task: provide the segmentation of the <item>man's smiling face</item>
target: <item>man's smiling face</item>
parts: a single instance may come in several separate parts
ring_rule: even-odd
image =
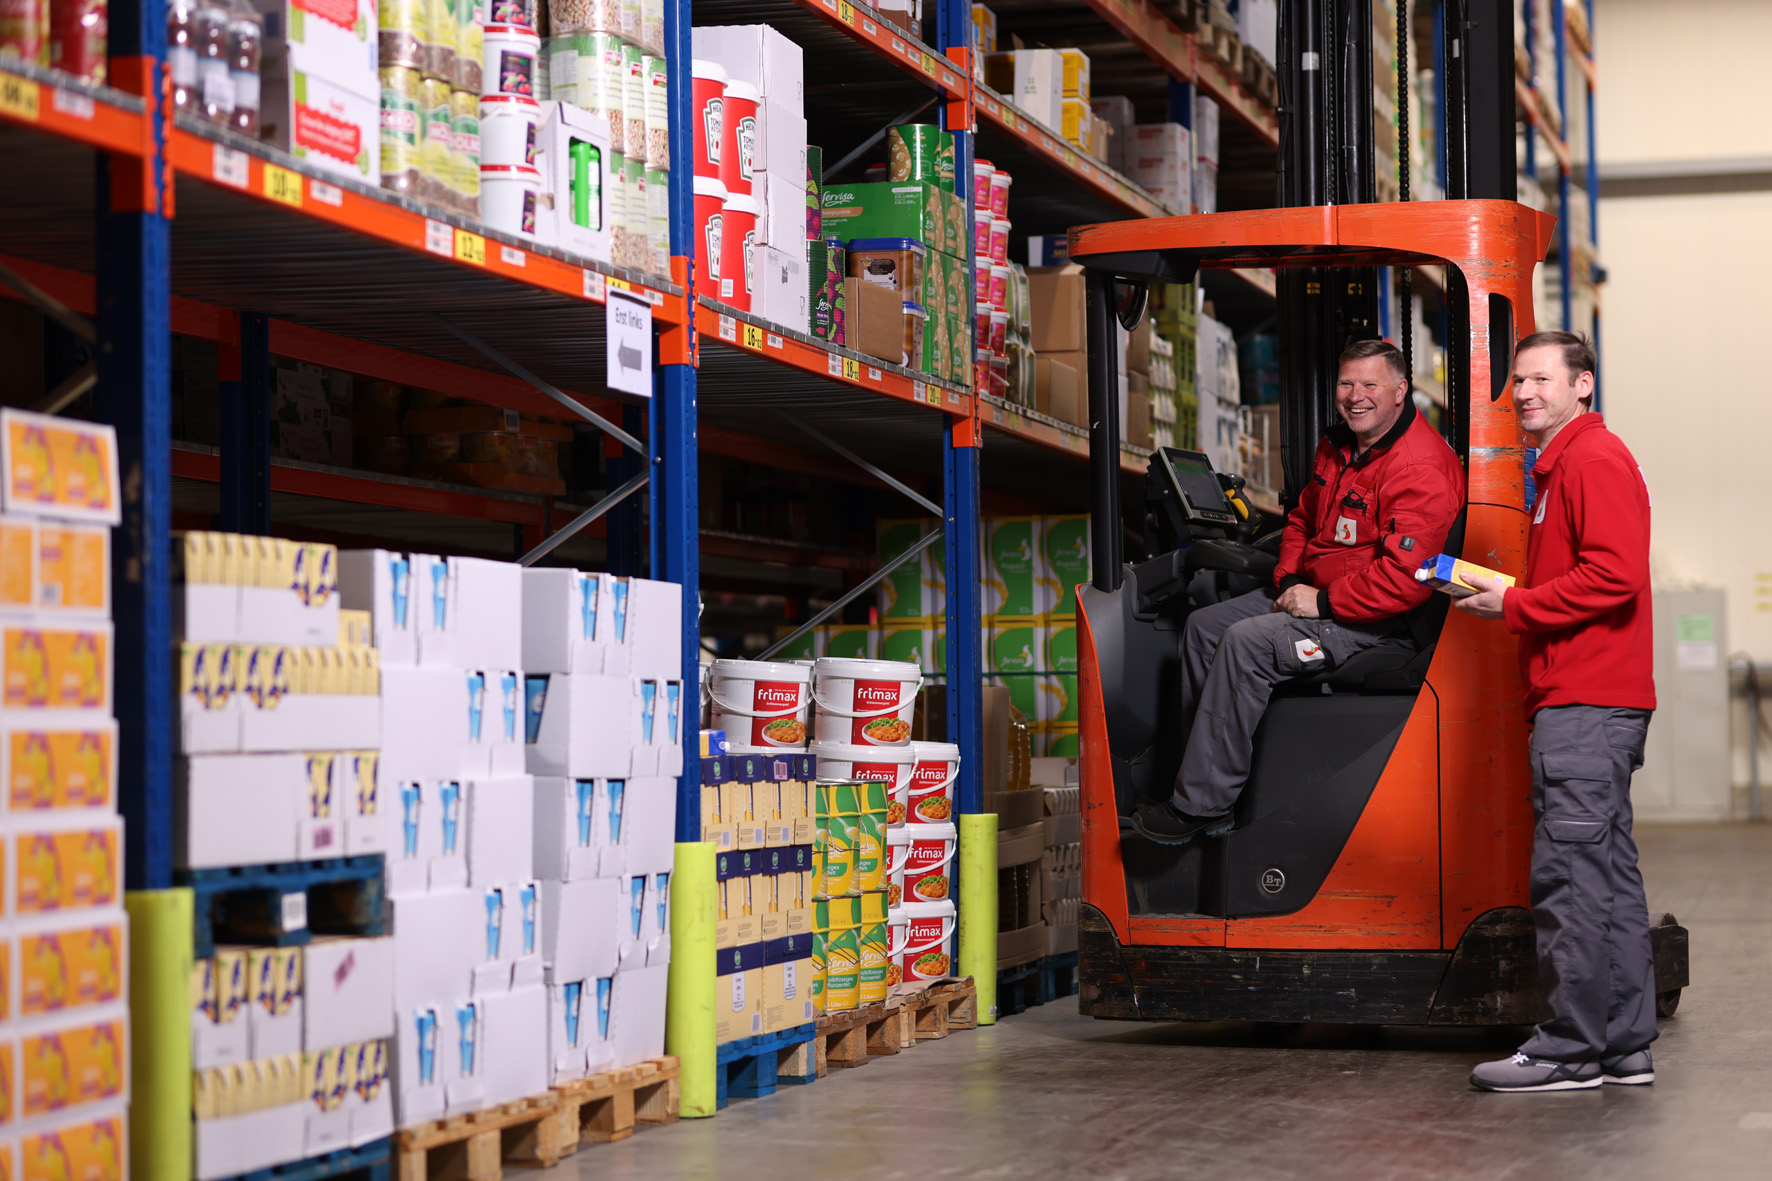
[[[1337,410],[1354,434],[1362,450],[1379,440],[1396,422],[1407,394],[1407,383],[1398,378],[1384,356],[1374,356],[1350,360],[1341,364],[1335,396]]]

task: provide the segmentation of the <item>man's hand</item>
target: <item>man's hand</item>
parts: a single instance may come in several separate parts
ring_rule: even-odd
[[[1318,590],[1305,584],[1296,584],[1281,593],[1271,609],[1276,613],[1284,612],[1298,618],[1312,619],[1319,618],[1318,607]]]
[[[1453,605],[1459,610],[1483,619],[1500,620],[1504,618],[1503,599],[1508,588],[1502,581],[1474,575],[1464,575],[1462,581],[1478,589],[1478,594],[1455,600]]]

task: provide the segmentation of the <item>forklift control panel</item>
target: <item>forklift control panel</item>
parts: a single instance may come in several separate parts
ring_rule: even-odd
[[[1241,523],[1231,506],[1207,455],[1201,452],[1165,447],[1159,449],[1153,457],[1152,467],[1162,475],[1163,481],[1175,495],[1189,523],[1198,522],[1221,527],[1233,528]]]

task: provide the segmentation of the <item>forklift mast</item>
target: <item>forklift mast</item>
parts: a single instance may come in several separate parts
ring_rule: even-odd
[[[1366,203],[1376,201],[1372,0],[1282,0],[1279,18],[1277,208]],[[1352,341],[1379,336],[1378,276],[1375,268],[1283,268],[1276,273],[1285,507],[1295,504],[1320,437],[1335,420],[1333,396],[1339,353]],[[1510,0],[1444,0],[1447,198],[1516,199],[1512,11]],[[1447,436],[1461,455],[1465,446],[1469,323],[1466,292],[1449,292]],[[1406,125],[1399,127],[1400,196],[1408,200]],[[1406,285],[1398,342],[1406,358],[1412,355]],[[1400,71],[1407,70],[1406,40],[1397,46]]]

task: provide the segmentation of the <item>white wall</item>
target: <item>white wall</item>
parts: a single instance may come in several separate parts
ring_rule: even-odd
[[[1714,585],[1727,593],[1729,646],[1772,664],[1772,422],[1772,322],[1765,276],[1772,271],[1772,192],[1603,198],[1600,210],[1600,255],[1610,279],[1602,289],[1601,368],[1605,416],[1636,453],[1652,490],[1655,519],[1653,567],[1658,587]],[[1609,166],[1772,158],[1772,70],[1766,69],[1763,47],[1772,41],[1772,0],[1596,0],[1595,35],[1599,66],[1596,124],[1602,179]]]

